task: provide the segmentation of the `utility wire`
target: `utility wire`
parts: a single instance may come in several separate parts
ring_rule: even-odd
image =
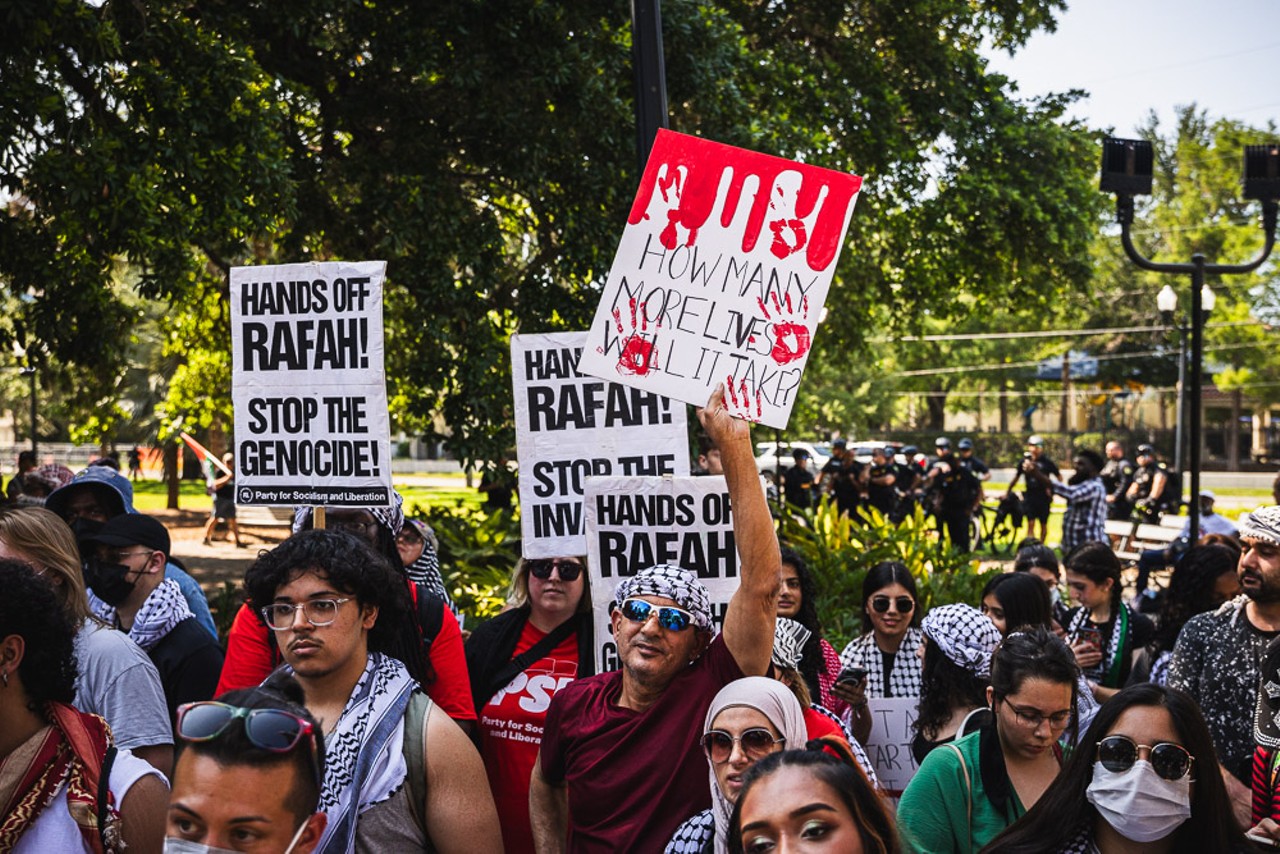
[[[906,377],[929,376],[974,372],[996,371],[1040,366],[1046,359],[970,366],[955,366],[940,368],[903,371],[888,373],[889,377]],[[1124,353],[1089,356],[1088,359],[1096,361],[1120,360],[1153,356],[1172,355],[1169,350],[1150,350]],[[1205,353],[1227,350],[1246,349],[1271,346],[1271,342],[1259,342],[1208,346],[1202,347]]]
[[[1155,326],[1111,327],[1088,329],[1026,331],[1018,332],[956,333],[918,336],[884,337],[869,339],[870,343],[961,341],[982,340],[1069,337],[1089,337],[1101,334],[1114,334],[1152,332],[1167,332],[1177,327],[1159,325]],[[1204,328],[1219,328],[1245,326],[1267,326],[1259,321],[1249,320],[1245,321],[1227,321],[1206,323]]]

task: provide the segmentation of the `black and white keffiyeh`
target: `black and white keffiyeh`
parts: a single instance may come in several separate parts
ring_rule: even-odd
[[[1252,539],[1280,546],[1280,506],[1273,505],[1263,507],[1242,516],[1238,527],[1239,535],[1242,540]]]
[[[696,627],[710,632],[712,625],[709,595],[705,587],[691,571],[665,564],[660,564],[642,570],[619,584],[614,595],[615,604],[620,606],[626,599],[644,595],[661,596],[675,601],[679,607],[691,613]]]
[[[785,617],[777,619],[773,646],[772,661],[776,666],[798,671],[803,654],[804,646],[812,635],[811,630],[794,620]]]
[[[1001,635],[991,620],[975,608],[962,602],[933,608],[923,619],[922,628],[926,637],[938,646],[950,661],[968,671],[976,677],[985,680],[989,678],[992,654],[1001,641]]]
[[[449,595],[445,586],[433,537],[429,539],[424,536],[424,547],[422,552],[414,562],[405,568],[405,572],[411,580],[421,585],[430,593],[442,599],[455,616],[459,613],[457,607]],[[420,524],[411,519],[409,523],[418,528]]]
[[[1258,693],[1255,713],[1254,736],[1257,743],[1272,750],[1280,747],[1280,642],[1272,641],[1267,647],[1260,664],[1260,685]]]
[[[853,736],[847,724],[831,710],[817,703],[811,703],[809,707],[812,711],[822,715],[838,725],[845,740],[850,748],[853,755],[870,782],[876,789],[880,789],[880,784],[873,764],[860,743]]]
[[[135,616],[133,623],[127,635],[144,651],[149,651],[181,622],[194,616],[177,582],[171,579],[164,579],[147,598]],[[89,589],[88,593],[91,610],[101,620],[111,626],[118,626],[117,609],[105,603]]]
[[[1130,654],[1131,641],[1126,635],[1130,634],[1133,620],[1132,611],[1127,604],[1121,603],[1118,607],[1125,612],[1123,621],[1118,612],[1114,623],[1103,659],[1093,667],[1082,671],[1085,676],[1101,683],[1105,682],[1112,671],[1118,656],[1126,656]],[[1088,608],[1080,607],[1065,628],[1068,638],[1075,639],[1079,637],[1081,630],[1090,624],[1091,613]]]
[[[922,688],[922,672],[921,661],[916,652],[924,638],[923,631],[913,626],[908,628],[895,655],[887,686],[884,679],[882,654],[875,642],[874,633],[870,632],[855,639],[846,646],[840,657],[842,667],[858,666],[868,671],[865,695],[869,698],[919,698]]]
[[[692,816],[679,826],[664,850],[664,854],[698,854],[710,850],[715,834],[715,822],[712,809],[707,809]]]
[[[326,813],[329,820],[316,851],[331,854],[353,851],[358,816],[373,806],[388,799],[404,784],[408,768],[403,754],[405,714],[416,683],[402,663],[381,653],[370,653],[365,668],[332,732],[325,739],[325,772],[318,809]]]

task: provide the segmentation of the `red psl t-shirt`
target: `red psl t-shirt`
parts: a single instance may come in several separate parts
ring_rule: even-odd
[[[683,819],[710,806],[706,758],[699,744],[707,709],[718,690],[744,675],[719,635],[705,654],[674,679],[656,703],[641,712],[617,706],[623,676],[617,671],[576,680],[556,694],[546,718],[541,755],[542,771],[548,782],[567,781],[569,810],[569,852],[661,852]]]
[[[578,665],[578,640],[571,634],[547,655],[532,664],[489,700],[481,711],[479,722],[481,752],[497,807],[504,840],[504,849],[509,854],[534,854],[529,814],[529,792],[531,776],[543,735],[543,726],[552,696],[575,679]],[[513,653],[513,657],[521,655],[543,639],[546,634],[527,621]]]

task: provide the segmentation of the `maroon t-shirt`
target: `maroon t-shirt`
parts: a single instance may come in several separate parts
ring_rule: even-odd
[[[710,807],[706,758],[699,745],[707,709],[719,689],[744,675],[719,635],[696,663],[677,676],[655,704],[640,712],[617,706],[623,675],[618,671],[576,680],[556,693],[547,714],[541,748],[541,768],[549,783],[568,782],[569,852],[661,852],[676,829],[688,816]]]

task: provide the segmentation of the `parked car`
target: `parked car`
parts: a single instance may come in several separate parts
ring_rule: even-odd
[[[830,443],[790,442],[758,442],[756,461],[758,471],[763,474],[771,474],[777,471],[785,471],[794,464],[793,453],[795,449],[803,449],[811,454],[810,470],[816,474],[831,459],[832,449]]]

